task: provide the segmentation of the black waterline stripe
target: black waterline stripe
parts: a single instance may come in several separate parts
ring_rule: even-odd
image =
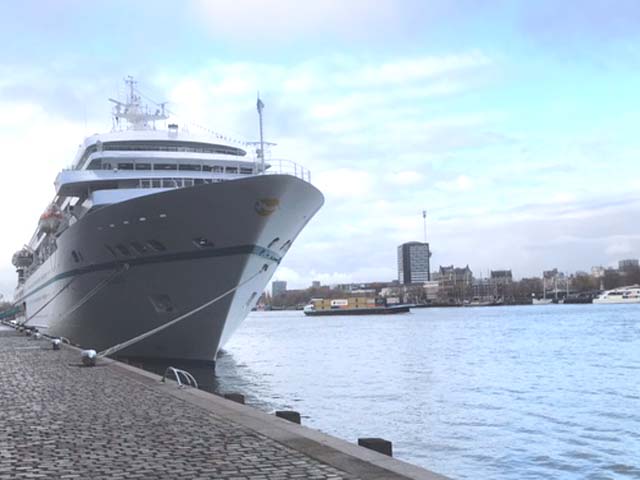
[[[128,263],[130,267],[148,264],[161,263],[207,258],[247,254],[253,254],[274,262],[279,263],[282,257],[271,250],[255,245],[242,245],[240,246],[229,247],[214,249],[206,249],[162,254],[144,257],[138,257],[95,264],[61,273],[43,283],[18,299],[13,303],[20,303],[30,296],[54,282],[70,277],[103,270],[109,270],[117,268]]]

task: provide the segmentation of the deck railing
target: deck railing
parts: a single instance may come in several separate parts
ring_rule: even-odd
[[[277,158],[275,159],[270,159],[266,162],[268,167],[264,173],[267,174],[288,174],[301,179],[311,184],[311,174],[310,170],[295,162],[285,159]]]

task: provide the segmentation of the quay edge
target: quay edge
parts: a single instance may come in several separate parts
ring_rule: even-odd
[[[36,381],[53,382],[44,370],[52,368],[68,369],[68,372],[57,372],[58,381],[64,377],[80,383],[89,382],[85,389],[96,391],[96,382],[112,383],[111,388],[123,383],[132,385],[138,398],[151,397],[160,398],[164,409],[172,404],[178,408],[193,407],[193,413],[184,412],[186,416],[201,415],[203,410],[210,415],[211,432],[220,427],[220,420],[228,431],[227,438],[244,435],[247,430],[285,447],[285,452],[292,450],[310,462],[318,462],[345,474],[348,479],[429,480],[446,480],[446,477],[331,436],[287,421],[245,405],[239,404],[207,392],[191,388],[178,388],[174,382],[161,383],[158,375],[109,359],[98,361],[98,367],[77,367],[80,360],[80,349],[65,344],[60,351],[53,351],[44,340],[36,341],[10,332],[1,332],[0,337],[0,361],[8,359],[7,355],[24,356],[25,360],[19,369],[23,372],[33,364]],[[25,349],[22,345],[7,354],[7,333],[15,337],[14,342],[28,342],[33,346],[42,343],[42,350]],[[153,417],[164,415],[160,412],[145,410],[145,416],[151,416],[151,421],[136,422],[136,428],[153,429]],[[93,415],[91,408],[82,408],[73,416]],[[27,416],[27,421],[39,421],[45,412]],[[85,398],[83,407],[90,401],[102,402],[107,400]],[[69,385],[56,386],[55,391],[69,389]],[[5,428],[4,422],[12,422],[8,417],[0,421],[0,427]],[[264,442],[258,442],[254,448],[261,449]],[[0,368],[4,370],[7,365],[0,363]],[[13,388],[9,387],[3,390],[10,392]],[[140,465],[140,459],[136,458],[135,463]],[[205,468],[195,464],[194,468]],[[154,436],[154,432],[148,431],[149,435]],[[38,474],[38,466],[33,469]],[[119,431],[116,425],[113,432]],[[173,403],[169,397],[178,401]],[[5,468],[1,460],[0,467]],[[215,478],[227,478],[222,475]],[[54,405],[55,410],[61,405]],[[216,443],[212,436],[211,443]],[[76,394],[82,396],[83,391]]]

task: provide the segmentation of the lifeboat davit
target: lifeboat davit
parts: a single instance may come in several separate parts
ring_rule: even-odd
[[[58,229],[62,221],[63,217],[62,211],[60,209],[56,204],[51,204],[45,211],[41,216],[39,222],[39,229],[46,233],[55,233]]]
[[[34,257],[32,252],[26,248],[24,248],[14,254],[12,258],[12,262],[15,267],[20,268],[24,268],[30,266],[33,262]]]

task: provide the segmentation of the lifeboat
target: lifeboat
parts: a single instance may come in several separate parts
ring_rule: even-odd
[[[38,224],[39,228],[42,232],[49,233],[55,233],[59,228],[63,218],[63,214],[59,207],[55,204],[50,204],[41,216]]]
[[[15,267],[20,268],[24,268],[30,266],[33,262],[34,257],[32,252],[25,247],[14,254],[12,258],[12,262]]]

